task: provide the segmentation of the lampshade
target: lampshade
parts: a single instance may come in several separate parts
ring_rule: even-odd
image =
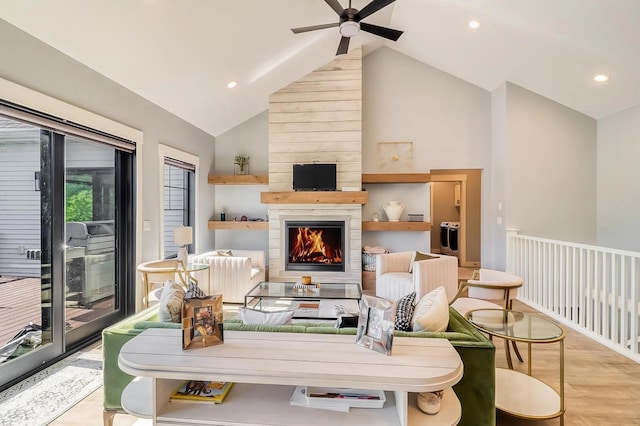
[[[174,244],[181,246],[192,244],[193,240],[192,227],[178,227],[174,229]]]

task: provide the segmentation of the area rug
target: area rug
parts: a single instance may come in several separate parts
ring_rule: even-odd
[[[0,393],[0,426],[28,425],[47,425],[90,394],[102,385],[102,356],[100,350],[90,350],[74,354]]]

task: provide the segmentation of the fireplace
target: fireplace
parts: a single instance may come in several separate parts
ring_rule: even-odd
[[[285,221],[285,245],[287,252],[285,271],[316,271],[345,272],[345,267],[344,255],[345,251],[345,221],[326,221],[315,220],[311,221]]]

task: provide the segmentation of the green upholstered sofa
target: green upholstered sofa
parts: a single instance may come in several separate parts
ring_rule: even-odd
[[[423,338],[447,338],[460,356],[464,365],[464,374],[460,382],[453,387],[462,405],[462,418],[459,425],[495,425],[495,345],[479,332],[465,319],[451,307],[448,329],[443,332],[395,332],[395,336]],[[105,425],[111,425],[116,412],[122,412],[120,397],[123,390],[133,377],[121,371],[118,366],[118,354],[124,343],[147,328],[159,327],[170,328],[180,328],[179,324],[157,322],[158,307],[155,305],[116,324],[103,330],[104,420]],[[225,320],[224,326],[225,330],[247,331],[341,334],[356,334],[356,328],[335,328],[332,323],[297,323],[292,325],[276,326],[244,325],[239,319]]]

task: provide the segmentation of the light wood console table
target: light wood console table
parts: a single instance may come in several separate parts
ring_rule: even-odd
[[[355,344],[355,336],[289,333],[226,332],[224,345],[182,351],[181,346],[181,331],[174,329],[149,329],[124,344],[119,355],[119,366],[125,372],[138,377],[123,391],[122,406],[133,415],[152,418],[155,425],[199,424],[234,425],[312,425],[324,426],[328,424],[407,425],[456,425],[461,416],[460,404],[451,387],[462,378],[463,366],[460,358],[447,339],[395,338],[393,344],[393,356],[387,356]],[[352,408],[348,413],[293,406],[288,403],[296,385],[341,387],[385,390],[387,399],[383,409]],[[231,381],[235,383],[222,405],[169,401],[170,396],[182,379]],[[434,391],[445,388],[441,411],[435,416],[425,415],[416,408],[414,392]]]

